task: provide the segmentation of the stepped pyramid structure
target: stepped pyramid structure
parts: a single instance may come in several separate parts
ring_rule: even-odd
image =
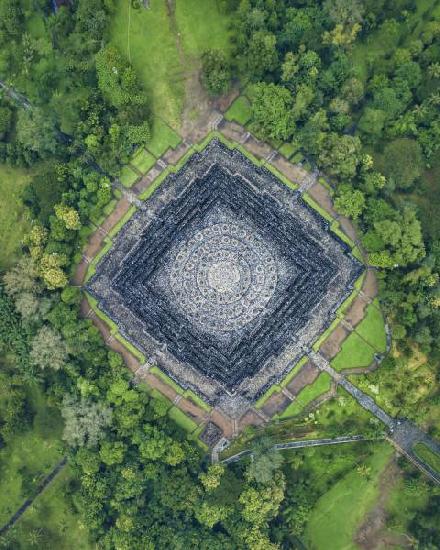
[[[143,203],[117,235],[112,248],[99,263],[86,289],[98,300],[100,309],[118,325],[121,334],[181,385],[196,392],[206,401],[237,418],[271,385],[284,377],[334,319],[337,309],[350,293],[363,268],[353,256],[350,247],[331,231],[328,222],[266,168],[257,166],[239,151],[230,149],[214,138],[201,153],[195,153],[177,173],[169,175],[149,200]]]

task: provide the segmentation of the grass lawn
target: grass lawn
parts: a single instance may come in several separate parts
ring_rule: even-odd
[[[156,160],[154,156],[143,149],[139,150],[131,160],[130,164],[139,170],[143,174],[147,173],[152,167],[155,164]]]
[[[330,488],[318,501],[311,513],[304,536],[307,547],[316,550],[350,550],[358,548],[353,541],[353,537],[369,510],[373,507],[379,492],[378,483],[379,477],[393,453],[393,448],[385,443],[375,444],[374,453],[363,462],[370,470],[368,477],[361,476],[355,469],[345,475]]]
[[[241,96],[234,100],[234,101],[226,112],[225,115],[225,119],[229,121],[233,121],[238,123],[244,126],[248,123],[251,118],[251,108],[249,100],[245,96]]]
[[[69,485],[73,483],[72,475],[67,465],[58,475],[48,488],[35,500],[33,504],[24,514],[13,529],[9,530],[7,539],[10,545],[8,548],[13,548],[17,550],[26,550],[32,547],[62,550],[91,550],[96,547],[89,541],[87,528],[75,511],[69,499]]]
[[[352,332],[343,343],[341,347],[341,350],[331,362],[331,365],[334,369],[339,371],[345,369],[351,368],[366,367],[370,365],[373,361],[375,353],[375,350],[360,337],[356,332]]]
[[[284,143],[278,150],[280,154],[286,158],[286,159],[290,159],[294,153],[296,153],[298,149],[298,144],[288,143]]]
[[[409,522],[413,520],[415,512],[425,507],[429,498],[429,494],[436,490],[434,485],[426,482],[426,478],[422,475],[418,477],[414,477],[410,486],[405,486],[404,478],[399,479],[390,492],[386,507],[386,511],[390,520],[386,526],[390,532],[401,536],[402,533],[406,533]]]
[[[298,395],[295,399],[284,411],[279,417],[282,419],[297,415],[312,401],[322,394],[330,389],[331,383],[331,376],[323,371],[313,383],[305,387]]]
[[[161,0],[150,0],[151,9],[131,9],[131,3],[124,0],[116,0],[112,21],[110,25],[110,35],[111,41],[131,62],[150,97],[154,114],[159,114],[166,120],[175,127],[179,127],[184,98],[184,81],[183,70],[179,65],[179,57],[175,37],[171,28],[165,1]]]
[[[15,259],[22,239],[30,226],[29,222],[25,214],[24,207],[21,200],[21,196],[25,186],[29,183],[31,176],[30,171],[24,169],[14,168],[0,164],[0,272],[10,266]]]
[[[184,390],[171,378],[158,367],[156,366],[152,366],[149,370],[150,373],[154,374],[157,378],[161,380],[175,390],[178,395],[184,395]]]
[[[168,416],[172,419],[182,428],[189,433],[193,432],[197,429],[198,425],[190,418],[177,407],[173,406],[168,412]]]
[[[356,328],[356,333],[359,335],[378,351],[382,353],[386,351],[386,337],[384,319],[379,307],[378,301],[376,299],[374,303],[369,305],[366,311],[366,314],[364,318]]]
[[[115,7],[110,27],[110,40],[131,62],[151,99],[151,109],[153,116],[160,116],[174,128],[179,129],[185,97],[185,86],[189,71],[198,66],[201,53],[210,48],[218,48],[228,52],[230,47],[229,17],[219,11],[217,0],[176,0],[175,5],[175,14],[169,14],[165,0],[150,0],[150,9],[133,9],[130,2],[123,0],[115,0]],[[179,40],[181,45],[181,51],[178,46]]]
[[[437,472],[440,473],[440,456],[432,451],[423,443],[417,443],[413,449],[416,454],[417,455]]]
[[[227,54],[230,50],[230,21],[229,16],[219,10],[219,2],[216,0],[185,0],[176,0],[176,20],[177,28],[180,33],[183,47],[186,55],[199,57],[206,49],[220,49]]]
[[[155,118],[153,124],[152,133],[152,137],[146,148],[157,158],[161,157],[169,148],[176,148],[181,141],[181,137],[175,132],[165,123],[161,119]]]
[[[366,410],[345,390],[338,385],[336,397],[325,402],[318,408],[314,414],[314,420],[317,421],[316,430],[320,437],[334,437],[340,435],[355,435],[365,433],[371,426],[370,420],[374,418],[371,413]]]
[[[123,186],[129,188],[138,180],[139,176],[136,172],[127,165],[125,165],[122,169],[119,178]]]
[[[62,420],[56,410],[48,407],[41,391],[33,387],[28,394],[28,401],[31,410],[34,414],[33,425],[30,429],[18,434],[0,450],[0,525],[6,522],[22,504],[26,498],[33,495],[39,484],[63,456],[63,445],[60,439],[62,428]]]

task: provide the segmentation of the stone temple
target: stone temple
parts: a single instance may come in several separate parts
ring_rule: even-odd
[[[177,173],[169,175],[149,200],[144,203],[118,233],[110,250],[99,263],[86,289],[98,300],[99,308],[117,324],[122,335],[182,386],[193,390],[208,402],[232,416],[240,416],[269,386],[283,378],[333,320],[337,309],[352,291],[354,282],[362,272],[362,265],[352,256],[350,247],[330,231],[328,223],[302,199],[299,192],[291,190],[266,168],[258,167],[238,150],[231,150],[215,138],[201,153],[195,153]]]

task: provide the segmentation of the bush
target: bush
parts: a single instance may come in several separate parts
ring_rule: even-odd
[[[219,50],[207,50],[202,56],[202,82],[209,94],[214,96],[223,94],[227,92],[230,86],[231,74],[230,65],[224,53]]]

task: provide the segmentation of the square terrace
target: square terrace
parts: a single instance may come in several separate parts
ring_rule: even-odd
[[[119,232],[111,249],[98,266],[86,289],[98,300],[100,309],[118,325],[121,334],[183,387],[190,388],[212,405],[232,416],[239,416],[271,385],[286,375],[335,317],[337,308],[352,291],[354,282],[362,271],[362,265],[352,256],[350,247],[330,231],[328,222],[305,203],[298,192],[292,191],[267,169],[258,167],[238,150],[231,150],[215,138],[201,153],[195,153],[177,173],[169,175],[150,199],[144,203]]]

